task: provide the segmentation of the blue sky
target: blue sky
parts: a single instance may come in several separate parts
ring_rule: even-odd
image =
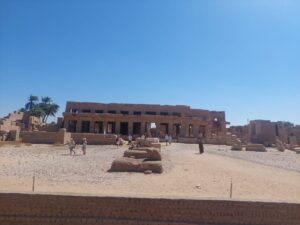
[[[206,0],[93,0],[84,1],[74,0],[0,0],[0,117],[23,106],[30,94],[41,96],[49,96],[61,106],[60,114],[64,109],[67,100],[77,101],[135,103],[184,104],[197,108],[226,111],[227,120],[235,125],[247,123],[247,119],[256,119],[285,120],[300,124],[300,85],[300,1],[294,0]]]

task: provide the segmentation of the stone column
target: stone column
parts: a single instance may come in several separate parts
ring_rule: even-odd
[[[103,134],[107,134],[107,121],[103,121]]]
[[[81,133],[81,131],[82,121],[79,119],[78,118],[76,125],[76,133]]]
[[[118,121],[115,121],[115,133],[119,135],[120,133],[120,121],[116,120]]]
[[[90,133],[95,133],[95,127],[94,124],[95,126],[95,121],[93,120],[91,120],[90,123]]]
[[[129,120],[128,123],[128,134],[132,135],[133,133],[133,122]]]
[[[160,123],[158,122],[156,122],[156,136],[160,138]]]
[[[146,126],[146,122],[145,121],[141,121],[141,135],[145,134]]]
[[[64,128],[68,130],[69,120],[70,119],[65,119],[64,122]]]
[[[168,132],[170,136],[171,134],[173,138],[175,136],[173,132],[173,122],[169,122],[168,125]]]

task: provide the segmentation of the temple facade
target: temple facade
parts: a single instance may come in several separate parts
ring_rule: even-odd
[[[214,138],[222,138],[226,136],[226,127],[225,112],[221,111],[211,111],[199,109],[193,109],[188,106],[182,105],[174,105],[176,106],[166,105],[138,104],[120,104],[112,103],[108,104],[81,102],[67,102],[65,111],[60,126],[66,128],[68,132],[75,133],[86,133],[117,134],[125,136],[130,134],[134,136],[138,136],[143,135],[162,138],[167,134],[171,135],[175,138],[194,138],[202,136],[207,140]]]

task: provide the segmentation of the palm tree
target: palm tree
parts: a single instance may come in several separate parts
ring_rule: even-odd
[[[40,118],[44,116],[45,114],[45,113],[42,108],[38,105],[34,105],[29,112],[30,115],[33,116]]]
[[[29,96],[28,101],[25,105],[25,109],[28,111],[32,110],[35,105],[37,104],[38,100],[39,100],[37,96],[30,95],[30,98]]]
[[[42,120],[45,124],[46,123],[49,116],[55,116],[55,115],[57,112],[59,108],[60,107],[56,104],[51,102],[53,102],[51,98],[49,97],[42,97],[42,101],[39,105],[40,107],[44,112],[44,114]]]

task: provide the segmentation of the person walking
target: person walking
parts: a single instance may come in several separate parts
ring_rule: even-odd
[[[169,137],[167,133],[165,136],[166,147],[167,146],[169,141]]]
[[[83,155],[86,155],[87,141],[87,139],[85,138],[83,138],[82,149]]]
[[[199,152],[199,154],[203,154],[204,152],[204,147],[203,143],[202,136],[201,134],[198,138]]]
[[[70,152],[70,155],[74,154],[75,156],[76,153],[74,149],[75,149],[76,145],[76,144],[73,138],[71,138],[68,144]]]
[[[119,134],[116,139],[116,144],[118,149],[120,145],[120,139]]]
[[[128,139],[128,145],[131,145],[132,143],[132,136],[133,135],[129,134]]]
[[[170,146],[172,142],[172,135],[169,135],[168,140]]]

